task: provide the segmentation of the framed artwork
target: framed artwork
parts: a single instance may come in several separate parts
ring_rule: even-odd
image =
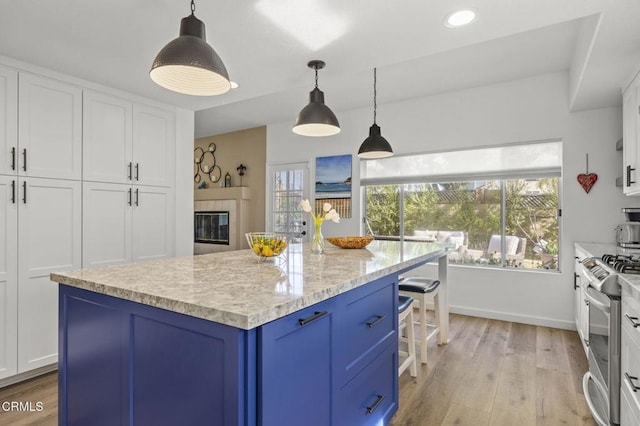
[[[351,218],[351,211],[352,193],[351,189],[352,177],[352,155],[349,154],[345,155],[322,157],[317,157],[315,167],[315,208],[316,212],[321,212],[323,203],[328,202],[333,206],[341,217],[347,218]]]

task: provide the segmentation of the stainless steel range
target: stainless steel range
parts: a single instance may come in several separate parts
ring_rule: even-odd
[[[621,289],[618,283],[618,275],[621,269],[625,269],[622,264],[627,265],[630,259],[613,255],[605,255],[601,258],[593,257],[581,260],[583,273],[589,284],[584,292],[585,302],[588,306],[588,315],[589,319],[588,336],[585,340],[588,349],[589,371],[583,376],[583,390],[588,405],[596,422],[601,426],[618,425],[620,421],[620,301]]]

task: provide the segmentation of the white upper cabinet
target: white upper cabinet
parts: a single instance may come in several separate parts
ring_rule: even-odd
[[[85,90],[83,104],[83,180],[117,183],[129,183],[133,172],[132,145],[132,103],[116,97],[96,92]]]
[[[175,112],[138,104],[110,95],[85,90],[84,95],[83,119],[84,123],[83,133],[84,143],[83,157],[84,161],[83,180],[97,182],[124,183],[170,187],[174,183],[175,119]]]
[[[137,184],[159,186],[173,186],[175,163],[175,113],[148,106],[134,105],[133,110],[133,134],[134,182]]]
[[[16,71],[4,67],[0,67],[0,174],[15,174],[17,169],[17,157],[18,153],[17,138],[17,112],[18,102],[17,87],[18,75]]]
[[[19,76],[18,153],[18,175],[25,176],[71,179],[81,179],[82,169],[82,90],[78,87],[43,77],[21,72]]]
[[[623,193],[629,195],[634,195],[640,192],[640,170],[638,170],[640,149],[640,142],[638,129],[640,122],[640,116],[638,92],[640,89],[639,80],[636,78],[623,95]]]

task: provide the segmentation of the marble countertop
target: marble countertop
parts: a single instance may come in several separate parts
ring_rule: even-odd
[[[609,243],[587,242],[577,242],[573,244],[576,248],[576,249],[580,248],[584,251],[587,257],[600,257],[605,254],[610,253],[616,254],[616,243]]]
[[[243,329],[251,329],[390,274],[400,272],[444,256],[450,249],[448,244],[434,243],[383,241],[375,240],[364,249],[347,250],[328,245],[323,255],[311,254],[309,245],[291,244],[280,257],[260,262],[251,249],[195,256],[182,257],[50,274],[52,281],[224,324]]]

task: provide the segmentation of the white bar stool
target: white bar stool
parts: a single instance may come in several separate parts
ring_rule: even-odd
[[[422,364],[427,364],[427,343],[429,339],[435,336],[440,332],[439,311],[439,289],[440,281],[421,277],[405,277],[399,279],[399,293],[401,296],[408,296],[413,298],[418,305],[419,311],[419,321],[415,323],[419,325],[419,333],[416,341],[420,343],[420,355]],[[431,303],[432,301],[435,313],[435,324],[428,324],[426,317],[427,308]],[[432,329],[428,335],[427,332],[428,327]]]
[[[399,362],[398,375],[399,377],[410,365],[410,373],[411,377],[417,377],[417,365],[415,345],[415,336],[413,328],[413,308],[414,298],[400,295],[399,298],[398,308],[399,318],[399,341],[406,341],[408,346],[408,351],[406,352],[398,349],[398,356],[406,357],[402,363]],[[402,337],[402,329],[406,329],[407,338]]]

